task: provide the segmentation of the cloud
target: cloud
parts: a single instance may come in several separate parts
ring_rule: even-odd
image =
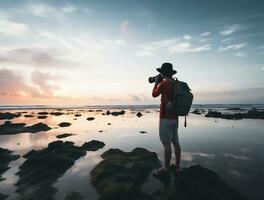
[[[206,51],[211,49],[210,44],[206,44],[198,46],[195,47],[191,45],[191,44],[187,42],[182,42],[184,43],[179,43],[169,47],[168,48],[169,53],[173,54],[176,53],[184,53],[197,52]]]
[[[20,23],[10,20],[8,15],[0,14],[0,33],[6,34],[7,35],[22,36],[28,33],[29,31],[29,29],[27,25],[22,23]]]
[[[63,60],[56,57],[53,53],[46,50],[30,48],[17,48],[8,51],[2,55],[0,53],[0,63],[14,63],[18,64],[29,65],[35,67],[69,67],[73,65],[73,63],[67,62]]]
[[[212,33],[210,32],[205,32],[203,33],[199,36],[206,37],[204,36],[208,36]]]
[[[243,48],[247,46],[247,42],[243,42],[245,43],[241,43],[229,45],[225,47],[219,47],[219,51],[235,50],[237,50]]]
[[[31,85],[25,82],[24,78],[20,75],[15,73],[14,71],[6,69],[1,69],[0,72],[0,94],[4,96],[8,96],[10,97],[14,96],[18,97],[39,98],[55,98],[54,91],[58,90],[58,86],[47,83],[51,80],[57,80],[62,78],[59,76],[53,76],[49,74],[51,73],[43,73],[39,71],[36,71],[31,74],[31,80],[33,84],[34,85]]]
[[[226,36],[238,31],[242,29],[241,25],[237,24],[234,24],[228,27],[224,30],[220,32],[222,36],[223,35]]]
[[[189,35],[185,35],[182,37],[186,40],[189,40],[193,38]]]
[[[34,16],[50,18],[59,18],[64,16],[67,14],[69,14],[77,11],[80,10],[87,11],[82,9],[81,9],[73,5],[69,4],[62,5],[61,7],[54,7],[47,4],[41,3],[34,3],[32,4],[27,4],[25,8],[25,12],[30,14]]]
[[[245,57],[246,55],[246,54],[242,52],[238,52],[234,54],[235,56],[240,57]]]
[[[129,34],[129,30],[130,22],[127,20],[125,20],[121,22],[120,25],[120,30],[122,35],[125,36]]]
[[[260,69],[264,70],[264,66]]]

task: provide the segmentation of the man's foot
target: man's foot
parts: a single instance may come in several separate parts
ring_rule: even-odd
[[[157,169],[152,172],[153,176],[156,177],[160,177],[169,175],[169,170],[167,170],[164,168],[159,168],[161,169]]]
[[[173,175],[177,175],[181,170],[180,166],[175,166],[177,165],[173,164],[170,166],[170,171],[171,171]]]

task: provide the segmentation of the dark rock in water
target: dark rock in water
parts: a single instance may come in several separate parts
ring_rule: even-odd
[[[150,195],[148,199],[161,199],[168,200],[172,199],[183,200],[215,200],[247,200],[244,196],[229,186],[213,171],[203,167],[198,165],[194,166],[191,166],[187,168],[182,169],[182,171],[176,174],[174,182],[167,187],[166,190],[159,190]]]
[[[136,115],[138,116],[136,117],[140,117],[144,115],[140,112],[139,111]]]
[[[57,141],[49,143],[48,147],[41,150],[35,150],[31,151],[24,156],[27,160],[19,167],[20,171],[17,172],[19,179],[15,185],[17,186],[18,199],[37,199],[39,200],[46,199],[44,200],[53,199],[56,192],[56,189],[52,186],[57,180],[60,177],[70,168],[72,167],[75,161],[81,157],[86,155],[86,151],[92,150],[93,151],[95,150],[94,146],[88,147],[89,142],[83,147],[74,146],[74,142],[68,142]],[[94,141],[90,143],[94,145]],[[101,146],[97,148],[98,150]]]
[[[46,119],[48,117],[44,115],[41,115],[36,118],[41,119]]]
[[[95,151],[99,149],[104,147],[105,145],[104,143],[96,140],[93,140],[89,142],[85,142],[81,147],[83,150],[90,151]]]
[[[96,118],[92,117],[88,117],[87,120],[90,121],[94,120]]]
[[[41,115],[48,115],[50,113],[46,112],[39,112],[36,114]]]
[[[67,194],[65,198],[63,199],[66,200],[81,200],[85,198],[79,193],[74,191],[69,191],[71,192],[67,192]]]
[[[76,114],[73,116],[78,117],[83,116],[80,114]]]
[[[0,193],[0,200],[4,200],[9,196],[1,193]]]
[[[1,176],[5,171],[9,169],[8,164],[9,166],[9,162],[17,159],[21,156],[17,155],[12,155],[12,151],[11,151],[7,149],[0,148],[0,181],[4,180]]]
[[[108,110],[106,113],[106,115],[110,115],[112,113]]]
[[[100,132],[100,133],[104,131],[102,130],[97,131]]]
[[[62,122],[58,124],[60,125],[58,126],[63,127],[68,127],[72,124],[68,122]]]
[[[204,116],[207,117],[219,118],[228,119],[236,119],[236,120],[245,118],[250,119],[264,119],[264,111],[261,111],[251,110],[246,113],[226,113],[224,114],[220,112],[216,111],[210,111]]]
[[[125,111],[123,110],[119,111],[115,111],[110,113],[114,116],[124,115],[125,113]]]
[[[140,133],[141,133],[143,134],[148,132],[144,131],[140,131]]]
[[[225,110],[235,110],[233,111],[238,110],[245,110],[238,107],[234,107],[232,108],[228,108]]]
[[[107,123],[107,125],[111,125],[111,123]]]
[[[26,115],[24,115],[24,117],[29,118],[34,117],[34,115],[28,114]]]
[[[63,133],[65,134],[61,134],[56,136],[58,139],[65,138],[76,134],[68,133]]]
[[[10,121],[6,121],[4,124],[0,125],[0,135],[7,135],[14,134],[23,133],[27,132],[34,133],[42,131],[47,131],[51,129],[50,127],[45,124],[40,122],[40,123],[35,124],[31,126],[24,126],[27,124],[23,123],[13,123]]]
[[[3,113],[0,113],[0,120],[7,119],[9,120],[12,119],[16,118],[21,116],[21,113],[12,113],[7,112]]]
[[[103,110],[99,109],[97,110],[94,111],[96,112],[103,112]]]
[[[65,114],[62,112],[51,112],[50,115],[59,116]]]
[[[77,118],[73,118],[73,120],[77,120]]]
[[[200,114],[202,114],[200,110],[199,109],[195,109],[195,110],[191,112],[194,114],[202,115]]]
[[[145,181],[152,170],[160,165],[158,158],[156,153],[152,152],[142,148],[136,148],[130,152],[124,152],[118,149],[111,149],[103,153],[101,156],[104,160],[99,163],[90,173],[91,175],[91,183],[96,189],[99,195],[99,199],[106,200],[129,199],[137,199],[141,196],[141,192],[140,188],[144,181]]]

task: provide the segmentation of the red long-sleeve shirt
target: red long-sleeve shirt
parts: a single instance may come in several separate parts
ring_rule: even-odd
[[[160,118],[163,118],[174,119],[178,118],[178,116],[170,113],[167,113],[165,109],[165,106],[168,102],[173,100],[174,94],[174,85],[170,80],[166,79],[162,81],[157,85],[156,83],[155,85],[152,92],[152,95],[154,98],[157,97],[161,94],[160,114]]]

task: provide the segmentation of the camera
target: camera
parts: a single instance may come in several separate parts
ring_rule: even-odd
[[[158,82],[161,82],[163,80],[163,76],[160,74],[157,75],[152,77],[150,77],[148,78],[148,82],[151,83],[157,82],[156,81],[157,78]]]

